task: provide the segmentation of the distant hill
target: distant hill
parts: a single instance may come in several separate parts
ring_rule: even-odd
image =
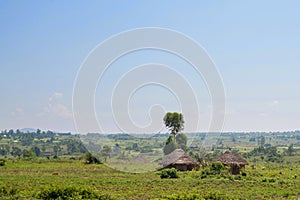
[[[20,131],[25,133],[30,132],[36,132],[37,129],[31,128],[24,128],[20,129]]]

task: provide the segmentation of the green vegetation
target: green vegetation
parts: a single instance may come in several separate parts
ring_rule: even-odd
[[[4,166],[6,161],[4,160],[6,159],[0,159],[0,166]]]
[[[298,164],[293,164],[275,163],[271,165],[263,164],[251,164],[251,166],[247,166],[241,175],[234,176],[229,174],[225,174],[226,168],[219,169],[220,165],[210,166],[209,170],[221,171],[221,173],[210,174],[208,178],[200,178],[208,168],[200,169],[199,171],[181,172],[176,172],[180,178],[170,179],[161,179],[160,172],[143,173],[138,174],[119,172],[109,168],[102,164],[93,164],[85,165],[84,161],[72,160],[58,160],[50,161],[45,158],[32,161],[20,160],[7,160],[6,165],[0,168],[0,193],[1,199],[54,199],[59,195],[66,197],[65,199],[156,199],[200,199],[204,198],[227,199],[282,199],[299,197],[300,191],[300,178],[299,180],[300,169]]]
[[[88,164],[101,164],[101,161],[90,153],[91,152],[86,152],[85,159],[85,163]]]
[[[154,171],[157,163],[153,162],[147,163],[147,160],[154,161],[163,155],[163,147],[170,134],[156,134],[151,137],[143,135],[115,134],[100,135],[91,133],[80,137],[69,133],[60,134],[49,131],[38,131],[31,133],[9,130],[0,132],[0,199],[54,199],[58,196],[62,199],[237,199],[241,198],[248,199],[291,199],[298,198],[300,194],[300,131],[271,133],[224,133],[220,136],[212,134],[210,138],[218,137],[218,143],[212,146],[210,150],[201,149],[201,142],[205,140],[205,133],[188,133],[184,135],[193,138],[193,142],[188,147],[186,138],[182,137],[181,133],[176,134],[176,144],[181,145],[185,144],[187,152],[201,162],[202,167],[199,171],[179,172],[173,169],[158,172]],[[219,163],[210,163],[214,158],[229,147],[243,156],[250,164],[237,175],[231,175],[228,168]],[[145,173],[127,173],[115,170]]]
[[[184,128],[184,123],[183,114],[175,112],[171,113],[172,112],[167,112],[163,119],[163,120],[166,127],[170,130],[171,134],[166,141],[165,146],[164,144],[163,151],[165,155],[166,155],[174,151],[175,149],[180,148],[184,150],[187,150],[187,137],[184,133],[180,133]]]
[[[213,162],[215,163],[211,163],[210,166],[201,171],[201,178],[216,177],[214,176],[220,177],[218,176],[225,178],[230,176],[230,171],[228,167],[223,166],[223,164],[219,162]]]
[[[83,154],[87,151],[85,147],[80,140],[79,135],[73,135],[70,133],[55,133],[51,131],[42,131],[38,129],[34,132],[22,132],[19,130],[13,131],[15,130],[5,130],[0,133],[0,156],[6,156],[21,157],[25,158],[30,159],[37,157],[57,158],[59,156],[74,156]]]
[[[160,176],[162,179],[165,178],[177,178],[179,177],[176,169],[174,168],[170,168],[172,169],[164,169],[160,172]]]
[[[175,137],[177,133],[178,133],[183,130],[184,126],[184,123],[183,114],[175,112],[171,113],[172,112],[167,112],[163,119],[166,127],[170,130],[172,135]]]
[[[36,197],[39,199],[91,199],[108,200],[113,199],[109,196],[111,195],[101,195],[97,194],[93,191],[89,189],[85,189],[77,187],[68,187],[64,188],[51,188],[45,189],[42,191],[36,194]]]

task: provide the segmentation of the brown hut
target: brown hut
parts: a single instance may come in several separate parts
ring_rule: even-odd
[[[162,164],[162,168],[160,169],[169,168],[174,168],[180,171],[185,171],[194,169],[198,169],[199,167],[198,163],[192,158],[191,157],[187,155],[185,151],[181,149],[175,149],[173,152],[165,156],[160,163]]]
[[[228,166],[230,167],[231,171],[232,174],[235,175],[240,173],[241,168],[244,168],[246,164],[247,166],[248,164],[248,162],[243,158],[235,152],[233,151],[225,151],[227,152],[223,153],[214,160],[214,162],[221,162],[223,165]]]

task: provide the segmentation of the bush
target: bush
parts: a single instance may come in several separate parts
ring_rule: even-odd
[[[276,182],[276,179],[272,178],[270,180],[269,178],[269,183],[273,183]]]
[[[229,172],[228,168],[224,166],[221,162],[214,162],[216,163],[212,163],[209,168],[205,168],[201,173],[201,179],[206,178],[210,176],[215,176],[217,175],[219,177],[227,177]]]
[[[194,200],[199,199],[202,197],[197,194],[177,194],[179,195],[174,195],[165,197],[165,199],[172,200]]]
[[[207,178],[210,174],[211,176],[211,172],[210,169],[206,168],[201,172],[201,179]]]
[[[243,176],[247,176],[247,173],[246,172],[242,172],[241,176],[242,175]]]
[[[12,197],[17,194],[18,190],[15,188],[9,188],[1,187],[0,190],[0,196],[5,197]]]
[[[53,188],[47,189],[38,193],[36,197],[39,199],[43,199],[47,200],[54,199],[94,199],[107,200],[111,200],[112,198],[108,195],[99,195],[94,192],[94,191],[86,189],[70,187],[66,188]]]
[[[221,200],[226,199],[230,199],[224,194],[223,194],[216,192],[209,192],[205,194],[197,194],[193,193],[189,194],[180,194],[168,196],[167,196],[162,199],[175,200],[191,200],[206,199]]]
[[[222,169],[224,169],[224,165],[220,162],[214,162],[216,163],[212,163],[210,167],[210,171],[214,174],[220,174]]]
[[[0,166],[4,166],[6,161],[4,160],[6,159],[0,159]]]
[[[177,178],[179,177],[177,173],[177,170],[174,168],[170,168],[172,169],[165,169],[161,171],[160,176],[162,179],[165,178]]]
[[[88,164],[101,164],[101,161],[90,153],[91,152],[87,152],[85,156],[85,163]]]

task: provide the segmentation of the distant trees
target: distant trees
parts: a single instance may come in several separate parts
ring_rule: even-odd
[[[290,144],[288,148],[287,149],[286,151],[285,149],[285,154],[289,156],[293,156],[296,151],[294,148],[293,144]]]
[[[139,151],[139,148],[138,143],[134,143],[132,146],[132,150],[137,151]]]
[[[263,136],[261,138],[260,145],[262,148],[265,144],[265,137]]]
[[[58,156],[58,152],[62,149],[57,145],[55,145],[53,146],[53,150],[54,156],[58,157],[56,156]]]
[[[112,152],[112,148],[108,145],[104,145],[102,149],[100,151],[101,156],[104,157],[105,162],[107,158],[110,157],[110,156]]]
[[[31,158],[35,157],[35,153],[34,153],[31,151],[24,149],[23,148],[22,154],[23,158]]]
[[[67,151],[69,154],[78,153],[86,153],[86,149],[84,145],[81,141],[80,139],[70,139],[69,141],[68,139],[67,146]]]
[[[3,143],[0,147],[0,155],[5,156],[9,154],[10,152],[10,146],[8,145],[3,145]]]
[[[247,157],[252,157],[252,156],[256,157],[260,157],[262,161],[263,160],[264,160],[268,162],[282,162],[282,156],[278,153],[277,148],[276,146],[272,146],[265,148],[263,147],[255,148],[247,154]]]
[[[19,158],[22,154],[22,150],[20,148],[16,147],[12,147],[12,150],[11,155],[15,157],[18,156]]]
[[[37,157],[41,155],[41,152],[39,147],[35,146],[31,148],[31,150],[34,154],[35,152],[35,154]]]
[[[265,144],[265,137],[264,136],[260,136],[257,141],[259,148],[263,148]]]
[[[40,129],[24,132],[19,129],[15,130],[12,129],[0,131],[0,142],[1,140],[0,149],[0,156],[6,156],[11,155],[17,158],[17,156],[26,158],[34,156],[45,156],[49,157],[49,156],[53,155],[57,157],[59,153],[64,154],[81,154],[86,152],[86,149],[79,137],[77,135],[73,135],[69,133],[63,133],[61,134],[50,131],[41,131]]]

